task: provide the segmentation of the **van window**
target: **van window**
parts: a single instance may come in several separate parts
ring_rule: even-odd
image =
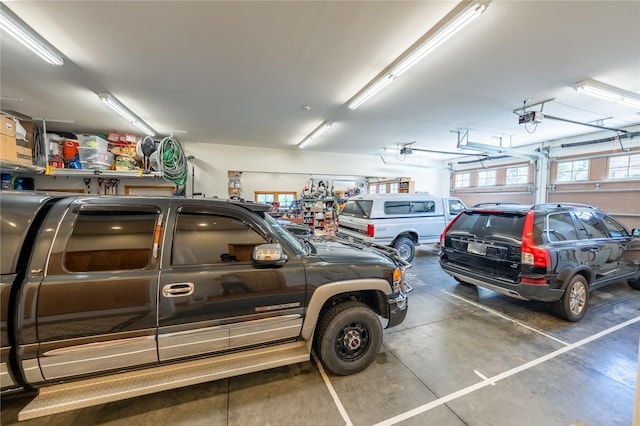
[[[153,245],[153,236],[158,213],[154,211],[132,211],[120,210],[84,211],[80,210],[78,214],[64,254],[64,268],[71,272],[83,272],[142,269],[148,266]]]
[[[341,210],[340,215],[346,216],[350,216],[360,218],[369,218],[372,210],[373,202],[372,200],[348,200],[343,209]]]
[[[384,213],[390,215],[399,215],[433,213],[435,212],[435,202],[432,200],[424,200],[420,201],[388,201],[384,203]]]

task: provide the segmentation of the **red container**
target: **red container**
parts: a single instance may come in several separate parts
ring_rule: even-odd
[[[65,161],[71,161],[78,155],[78,151],[79,141],[70,139],[65,139],[63,143],[63,157]]]

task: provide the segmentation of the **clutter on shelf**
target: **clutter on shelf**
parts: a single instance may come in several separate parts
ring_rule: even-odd
[[[240,171],[228,171],[228,181],[229,179],[228,188],[228,194],[230,199],[240,199],[242,194],[242,186],[241,182],[242,172]]]

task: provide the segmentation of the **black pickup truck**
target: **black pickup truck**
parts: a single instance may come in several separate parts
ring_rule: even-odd
[[[3,390],[38,389],[38,396],[18,414],[21,420],[309,360],[313,349],[328,371],[341,376],[364,370],[375,358],[382,344],[382,326],[391,327],[402,322],[408,309],[404,285],[404,263],[394,252],[328,240],[296,238],[266,213],[271,206],[226,200],[149,197],[118,197],[3,191],[0,196],[1,246],[0,318],[1,322],[0,382]]]

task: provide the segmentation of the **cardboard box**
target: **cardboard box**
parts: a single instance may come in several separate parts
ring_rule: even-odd
[[[0,160],[8,161],[12,162],[16,162],[17,158],[17,148],[16,141],[14,136],[8,136],[4,134],[0,134]]]
[[[20,120],[20,123],[26,131],[26,137],[24,146],[33,148],[35,145],[35,137],[37,128],[36,123],[32,121]]]
[[[0,160],[27,165],[33,165],[33,150],[29,147],[17,146],[15,137],[0,134]]]
[[[13,137],[15,142],[16,130],[16,124],[13,118],[4,115],[0,115],[0,134],[8,136]]]
[[[16,146],[16,162],[27,165],[33,165],[33,151],[31,147]]]

